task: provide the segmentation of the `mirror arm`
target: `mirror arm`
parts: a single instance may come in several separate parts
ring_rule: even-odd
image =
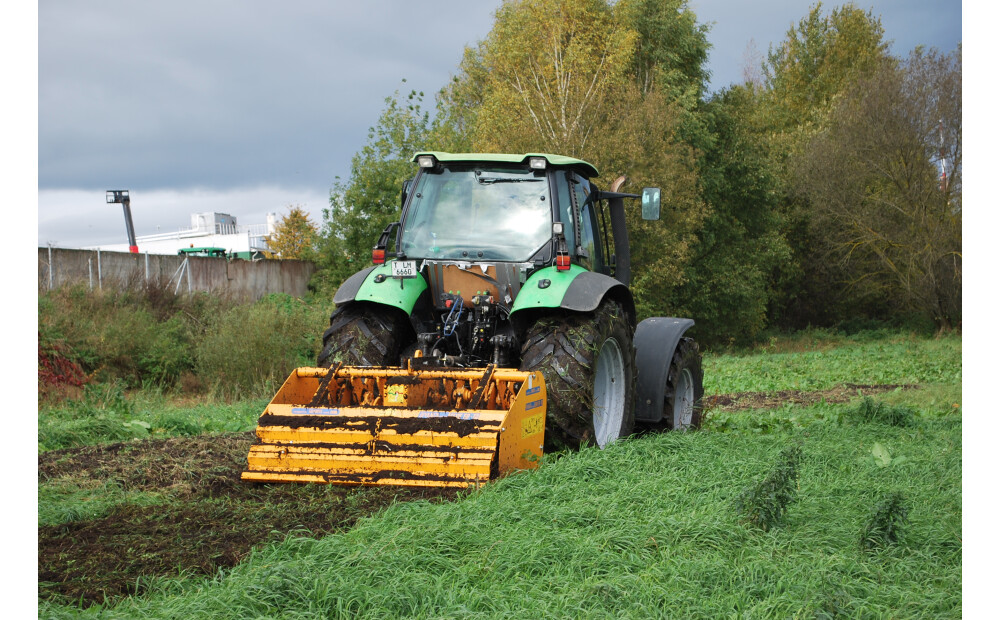
[[[604,191],[597,190],[595,200],[599,200],[615,198],[641,198],[641,195],[629,193],[625,193]]]

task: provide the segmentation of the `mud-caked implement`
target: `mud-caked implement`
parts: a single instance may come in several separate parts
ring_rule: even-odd
[[[243,479],[261,482],[315,482],[319,483],[430,486],[475,486],[515,469],[536,467],[543,453],[546,390],[541,373],[488,368],[457,371],[346,367],[328,368],[300,368],[294,371],[261,415],[257,431],[258,443],[251,447]]]
[[[386,227],[372,250],[372,265],[344,281],[334,296],[335,306],[316,367],[295,369],[261,416],[243,477],[246,481],[437,486],[474,486],[516,470],[537,468],[544,450],[594,445],[603,448],[633,433],[637,425],[681,431],[699,426],[703,388],[701,358],[696,342],[683,334],[695,323],[688,318],[650,317],[638,323],[629,284],[631,265],[624,200],[641,198],[643,219],[659,220],[660,190],[646,187],[641,195],[620,193],[624,176],[602,191],[591,181],[599,173],[586,161],[550,154],[499,155],[428,152],[414,155],[419,173],[403,185],[400,220]]]

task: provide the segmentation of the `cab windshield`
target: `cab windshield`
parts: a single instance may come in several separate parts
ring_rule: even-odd
[[[431,258],[465,260],[489,259],[503,261],[527,261],[551,239],[551,199],[545,170],[534,170],[481,166],[477,167],[446,168],[433,172],[424,172],[411,190],[411,197],[403,225],[400,250],[409,258]]]

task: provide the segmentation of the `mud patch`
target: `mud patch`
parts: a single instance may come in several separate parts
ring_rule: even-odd
[[[147,440],[91,446],[45,452],[38,456],[38,483],[59,479],[76,482],[112,480],[119,483],[127,491],[168,491],[180,495],[187,494],[202,497],[216,496],[239,485],[239,473],[245,465],[246,455],[255,436],[250,432],[212,436],[184,437],[156,440]]]
[[[421,500],[444,501],[455,498],[458,490],[438,489],[281,484],[259,485],[240,481],[253,433],[140,441],[49,452],[39,455],[38,482],[69,482],[83,487],[112,480],[126,490],[161,493],[169,499],[156,506],[120,505],[101,518],[38,528],[39,596],[65,603],[89,605],[110,602],[122,596],[141,592],[149,577],[188,574],[212,576],[221,568],[234,566],[255,547],[280,540],[292,532],[304,531],[315,537],[349,528],[360,518],[370,515],[397,501]]]
[[[733,411],[751,409],[775,409],[789,404],[798,405],[809,405],[821,402],[836,403],[845,403],[859,396],[866,396],[901,389],[919,389],[918,385],[908,384],[862,385],[856,384],[845,384],[828,390],[816,391],[787,390],[772,392],[746,392],[733,394],[705,395],[703,402],[703,410]]]

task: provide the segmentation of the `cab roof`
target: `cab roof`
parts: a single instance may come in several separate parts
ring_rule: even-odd
[[[470,163],[483,162],[526,163],[529,157],[543,157],[550,165],[567,167],[578,171],[588,178],[600,176],[598,170],[591,164],[582,160],[560,155],[543,153],[511,154],[481,153],[456,153],[429,151],[415,153],[411,161],[416,162],[418,157],[424,155],[432,155],[440,162],[466,162]]]

